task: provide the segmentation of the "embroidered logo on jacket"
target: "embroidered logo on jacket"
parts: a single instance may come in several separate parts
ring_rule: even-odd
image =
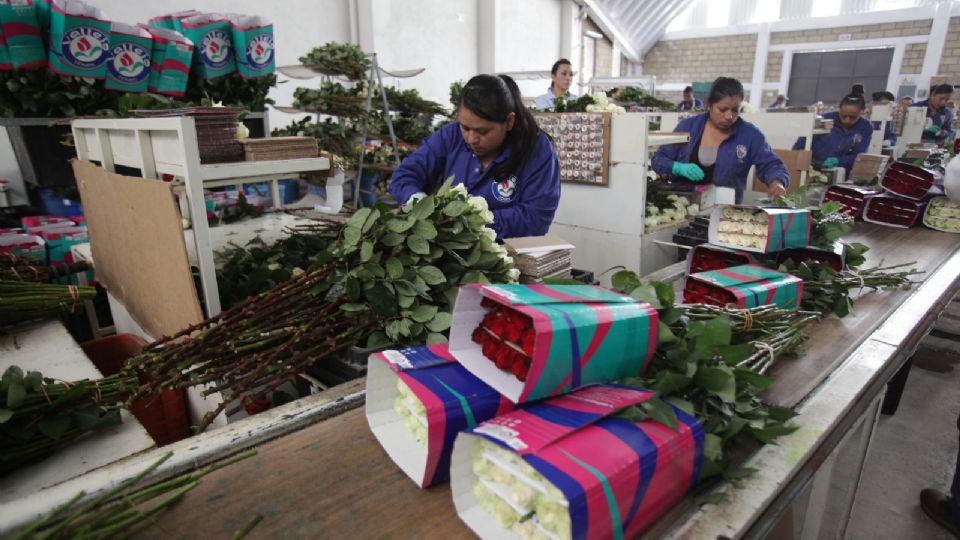
[[[517,180],[515,176],[512,176],[508,179],[503,181],[492,183],[492,191],[496,200],[506,203],[511,202],[516,194]]]
[[[858,144],[863,140],[862,136],[858,133],[852,136],[852,140],[854,144],[854,145]]]
[[[743,160],[746,156],[747,152],[747,149],[745,145],[741,144],[736,146],[736,154],[739,160]]]

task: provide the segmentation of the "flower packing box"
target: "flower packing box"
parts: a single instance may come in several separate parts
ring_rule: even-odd
[[[40,236],[32,234],[0,234],[0,253],[4,253],[8,252],[25,257],[40,261],[45,265],[47,261],[47,254],[45,241]]]
[[[47,65],[46,50],[44,46],[43,33],[36,3],[31,0],[1,0],[0,5],[0,29],[5,47],[2,63],[8,67],[3,69],[26,69],[41,68]]]
[[[272,23],[264,17],[240,15],[229,18],[238,72],[244,78],[254,78],[272,74],[275,70],[274,34]]]
[[[857,186],[850,184],[848,185],[834,185],[829,187],[825,190],[821,200],[821,204],[828,202],[838,202],[842,207],[841,211],[850,215],[857,219],[862,219],[867,200],[874,196],[882,193],[882,189],[877,187]]]
[[[917,166],[900,162],[894,162],[880,181],[880,186],[885,190],[895,195],[922,202],[928,195],[935,195],[942,194],[942,189],[935,184],[939,176],[933,171]]]
[[[658,313],[650,305],[602,288],[586,285],[472,285],[461,287],[455,304],[450,335],[450,352],[469,371],[516,404],[562,394],[590,384],[608,382],[643,373],[656,348],[659,322]],[[495,322],[495,330],[486,325]]]
[[[803,290],[803,281],[798,277],[755,264],[746,265],[688,275],[684,286],[683,297],[685,303],[702,303],[724,307],[731,304],[741,308],[749,308],[772,304],[785,308],[799,308]]]
[[[106,68],[110,47],[111,24],[99,9],[89,5],[80,0],[54,0],[52,4],[50,33],[49,66],[51,70],[62,75],[104,79],[106,75]]]
[[[144,92],[148,90],[152,64],[151,59],[153,44],[152,35],[145,29],[117,22],[112,22],[111,29],[110,51],[107,62],[107,76],[105,87],[112,90],[118,90],[128,92]]]
[[[924,213],[926,203],[888,194],[882,194],[871,198],[867,201],[864,211],[864,220],[873,223],[900,228],[910,228],[918,222]]]
[[[710,244],[741,250],[762,253],[769,253],[795,247],[805,247],[809,242],[812,222],[809,210],[803,209],[775,208],[763,208],[747,206],[725,206],[714,208],[711,214],[708,235]]]
[[[151,65],[148,87],[150,91],[177,97],[185,95],[190,72],[190,68],[195,48],[193,42],[174,30],[158,27],[146,27],[140,26],[152,35]]]
[[[960,204],[957,203],[946,197],[936,197],[930,200],[923,215],[923,224],[927,227],[936,230],[953,233],[960,233]]]
[[[230,74],[236,71],[236,66],[231,26],[225,15],[214,13],[203,13],[180,19],[182,26],[182,33],[195,44],[193,67],[196,74],[205,79],[211,79]]]
[[[366,399],[366,417],[374,435],[394,462],[419,486],[424,488],[447,481],[454,439],[459,432],[513,409],[514,405],[462,367],[450,354],[446,344],[373,353],[368,359]]]
[[[700,244],[691,248],[688,256],[687,275],[691,274],[749,264],[758,262],[756,256],[750,252],[709,244]]]
[[[653,397],[652,391],[617,385],[597,385],[539,402],[521,405],[517,410],[495,418],[457,436],[451,467],[451,490],[459,517],[481,538],[538,538],[567,539],[636,537],[685,496],[697,483],[702,461],[705,436],[700,421],[675,407],[678,418],[677,431],[652,420],[637,420],[639,415],[619,414]]]

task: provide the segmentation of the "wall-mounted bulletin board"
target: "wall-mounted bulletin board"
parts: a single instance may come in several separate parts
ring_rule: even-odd
[[[611,122],[611,113],[534,113],[540,128],[553,138],[553,143],[559,159],[561,170],[561,181],[571,183],[608,186],[609,180]]]

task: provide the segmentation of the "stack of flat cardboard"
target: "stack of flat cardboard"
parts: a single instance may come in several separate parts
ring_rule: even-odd
[[[242,142],[246,161],[258,161],[312,158],[317,157],[319,153],[317,139],[310,137],[274,137],[258,139],[247,139]]]
[[[871,180],[882,177],[889,161],[889,156],[863,153],[857,156],[851,171],[849,180]]]
[[[516,266],[521,272],[520,282],[525,284],[540,283],[546,278],[570,278],[572,269],[571,250],[575,247],[561,238],[551,235],[538,237],[525,237],[506,239],[504,243],[514,260]]]

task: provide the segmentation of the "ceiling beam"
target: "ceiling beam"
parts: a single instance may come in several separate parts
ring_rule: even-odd
[[[639,61],[639,56],[635,44],[608,15],[605,10],[601,7],[593,0],[582,0],[582,5],[585,5],[591,18],[606,34],[610,36],[619,43],[623,55],[628,57],[632,61]]]

